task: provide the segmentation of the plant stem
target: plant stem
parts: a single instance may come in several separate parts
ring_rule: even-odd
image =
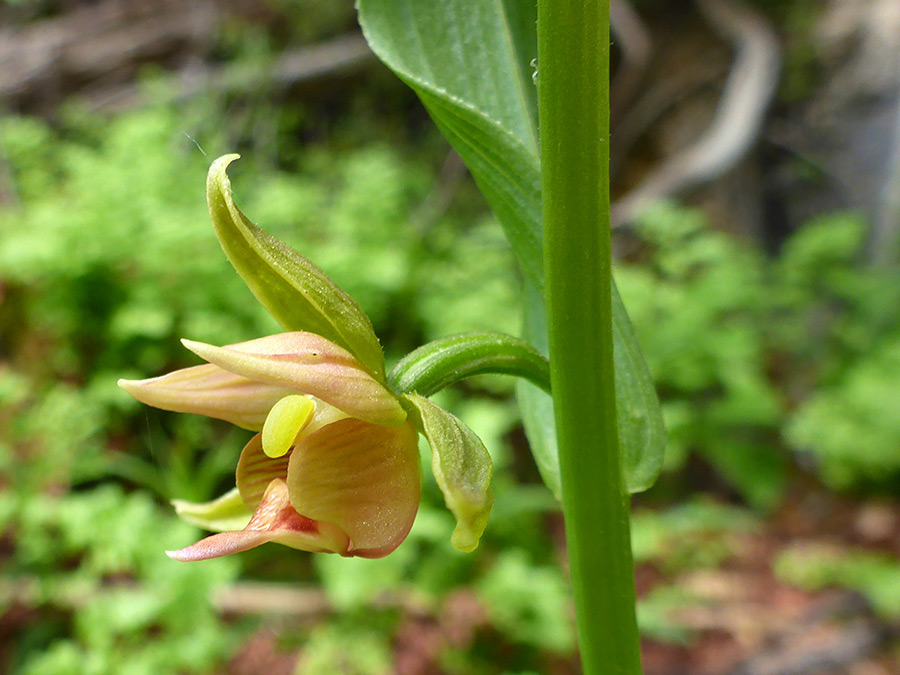
[[[583,671],[589,675],[633,675],[641,673],[639,636],[636,623],[633,567],[629,533],[628,502],[619,466],[611,313],[611,261],[609,223],[609,0],[538,0],[538,65],[545,270],[552,387],[554,398],[567,539]]]

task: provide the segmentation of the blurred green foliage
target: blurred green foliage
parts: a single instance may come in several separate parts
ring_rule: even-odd
[[[733,535],[754,531],[758,524],[750,512],[736,507],[719,504],[700,496],[663,511],[639,510],[634,513],[632,520],[632,541],[633,557],[636,563],[652,562],[661,569],[671,574],[686,570],[708,567],[715,567],[733,554]]]
[[[889,619],[900,619],[900,561],[887,554],[861,550],[841,550],[822,545],[803,545],[789,548],[782,552],[775,564],[775,572],[781,578],[806,590],[817,590],[827,587],[838,587],[857,592],[864,596],[875,611]]]
[[[148,493],[125,493],[119,486],[105,485],[93,490],[59,495],[5,491],[0,498],[3,532],[16,538],[16,557],[4,565],[0,586],[4,605],[23,604],[43,619],[19,638],[11,671],[31,675],[126,673],[130,675],[176,672],[201,672],[233,650],[238,632],[222,623],[209,603],[210,593],[235,578],[239,566],[233,561],[219,560],[205,568],[180,565],[163,557],[159,548],[180,546],[198,533],[162,510]]]
[[[496,463],[494,512],[483,544],[474,557],[457,553],[448,542],[453,523],[429,472],[425,472],[422,507],[409,539],[389,558],[373,561],[307,555],[275,547],[197,566],[172,563],[161,554],[198,536],[161,502],[173,497],[203,501],[230,487],[244,432],[201,417],[171,415],[139,406],[115,387],[117,377],[147,377],[196,362],[177,342],[183,336],[224,345],[279,330],[226,263],[209,224],[203,197],[209,157],[247,147],[232,173],[238,203],[257,222],[310,257],[362,303],[393,360],[427,340],[465,330],[519,331],[518,277],[502,234],[470,182],[438,177],[447,150],[433,135],[416,144],[358,143],[359,131],[346,127],[327,143],[280,142],[276,159],[216,119],[227,117],[221,102],[205,100],[177,108],[159,104],[106,120],[69,110],[53,125],[22,117],[0,117],[0,253],[0,523],[2,600],[33,612],[36,618],[17,628],[11,666],[22,673],[203,673],[220,668],[259,621],[222,618],[209,602],[216,588],[248,578],[320,587],[334,612],[315,629],[293,635],[303,653],[298,673],[390,673],[392,641],[409,604],[440,616],[453,593],[465,588],[487,610],[465,638],[443,645],[447,673],[544,672],[547,659],[571,656],[574,642],[567,583],[547,530],[559,529],[558,506],[539,480],[524,448],[508,379],[483,377],[441,394],[439,402],[466,421],[485,441]],[[641,245],[617,268],[617,280],[660,390],[670,435],[666,478],[643,501],[691,493],[698,463],[741,498],[748,510],[699,499],[665,510],[639,510],[634,521],[635,558],[669,575],[720,564],[732,554],[734,536],[756,527],[752,510],[776,507],[793,473],[810,469],[833,488],[896,490],[900,474],[900,420],[894,390],[900,376],[900,286],[896,269],[870,267],[859,261],[866,225],[851,214],[834,214],[804,225],[771,260],[729,235],[714,231],[696,212],[669,205],[651,212],[635,230]],[[834,567],[806,575],[784,572],[785,578],[813,587],[834,583],[869,592],[877,606],[890,598],[893,563],[887,559],[859,564],[881,582],[861,587],[865,574]],[[667,614],[692,600],[676,588],[661,586],[641,602],[643,630],[663,640],[689,637]]]
[[[17,673],[149,673],[206,672],[230,657],[255,622],[224,622],[209,602],[215,589],[242,576],[321,585],[339,621],[300,639],[304,655],[297,672],[385,672],[397,611],[365,611],[389,589],[420,596],[433,605],[450,589],[482,579],[486,598],[522,581],[515,577],[523,567],[555,594],[532,593],[496,622],[501,641],[572,651],[571,627],[554,619],[566,604],[566,583],[543,538],[543,520],[557,506],[543,488],[500,476],[497,482],[496,534],[483,559],[461,555],[448,545],[453,522],[432,479],[426,479],[422,508],[410,539],[390,559],[362,561],[321,556],[298,566],[302,554],[282,548],[200,566],[171,563],[162,553],[199,536],[195,529],[178,522],[158,498],[207,499],[229,487],[245,432],[201,417],[168,415],[135,404],[114,386],[117,377],[143,377],[195,362],[177,341],[181,335],[222,344],[279,331],[229,266],[213,234],[204,203],[204,180],[209,160],[197,147],[229,150],[222,133],[193,125],[192,111],[157,105],[104,121],[70,111],[59,126],[19,117],[0,118],[0,154],[13,198],[0,207],[0,344],[5,358],[0,369],[0,486],[0,527],[14,554],[0,574],[5,599],[40,613],[18,631],[12,658]],[[460,205],[423,214],[417,209],[439,185],[434,175],[446,152],[437,143],[409,152],[378,144],[343,147],[310,146],[283,167],[254,163],[250,152],[233,173],[239,204],[270,231],[309,255],[362,303],[387,343],[390,360],[426,340],[455,331],[488,328],[515,332],[519,322],[513,260],[470,183],[455,188]],[[508,380],[484,377],[469,385],[470,396],[447,391],[445,401],[487,439],[501,468],[513,462],[506,438],[518,423]],[[514,566],[490,561],[512,541],[519,547]],[[460,648],[454,658],[460,673],[484,657]],[[334,670],[334,653],[340,652],[347,669]],[[544,638],[541,625],[554,623],[552,636]]]
[[[897,267],[865,266],[860,258],[867,225],[851,213],[837,213],[808,223],[786,242],[779,257],[770,260],[730,236],[710,229],[698,213],[667,205],[649,213],[637,229],[647,245],[636,260],[620,265],[617,278],[662,399],[669,435],[667,462],[671,470],[683,466],[691,452],[699,454],[752,505],[770,508],[778,503],[793,465],[812,465],[826,483],[836,488],[875,485],[890,489],[900,477],[900,433],[897,397],[891,394],[900,378],[897,344],[900,339],[900,287]]]

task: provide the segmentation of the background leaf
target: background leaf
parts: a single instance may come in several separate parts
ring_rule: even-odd
[[[525,337],[546,355],[547,351],[542,290],[542,277],[540,172],[535,107],[537,66],[530,66],[536,56],[535,24],[536,4],[527,0],[512,0],[471,3],[460,0],[438,0],[428,3],[412,3],[407,0],[358,0],[359,18],[365,35],[375,53],[416,92],[439,128],[463,159],[501,223],[525,275],[527,289]],[[662,466],[665,434],[656,393],[625,311],[614,288],[614,342],[620,445],[627,488],[631,493],[648,488]],[[527,433],[543,477],[552,490],[559,491],[559,473],[550,397],[526,385],[519,386],[520,402]]]

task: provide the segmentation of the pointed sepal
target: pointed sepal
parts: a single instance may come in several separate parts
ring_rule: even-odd
[[[148,405],[168,411],[197,414],[224,420],[246,429],[257,431],[261,430],[272,405],[293,391],[285,388],[262,383],[229,372],[211,364],[207,364],[178,370],[159,377],[142,380],[119,380],[118,385],[137,400]]]
[[[219,241],[228,259],[259,301],[282,326],[291,331],[309,331],[323,336],[345,348],[369,368],[379,378],[384,378],[384,354],[369,319],[356,302],[313,263],[290,247],[253,224],[235,205],[226,168],[240,155],[232,154],[218,158],[210,167],[207,182],[207,199],[211,218]]]
[[[427,439],[432,451],[432,470],[437,483],[443,494],[447,506],[457,519],[457,524],[450,542],[460,551],[471,552],[476,548],[486,526],[493,502],[493,494],[490,486],[492,474],[492,460],[485,446],[475,433],[454,416],[422,396],[413,393],[401,396],[410,413],[410,417]]]
[[[178,516],[184,521],[210,531],[217,532],[222,532],[242,529],[248,524],[253,514],[253,510],[247,507],[242,499],[237,487],[216,499],[205,503],[196,503],[183,500],[171,500]]]
[[[188,340],[181,341],[186,347],[205,360],[235,374],[276,387],[282,387],[316,397],[352,416],[373,424],[398,425],[405,420],[406,414],[396,398],[357,360],[347,351],[322,336],[304,332],[283,333],[223,347],[218,347]]]

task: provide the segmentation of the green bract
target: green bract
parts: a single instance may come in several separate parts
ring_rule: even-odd
[[[475,549],[486,525],[493,502],[493,494],[490,487],[492,472],[492,463],[490,455],[478,436],[454,416],[422,396],[413,393],[401,397],[416,427],[424,434],[432,449],[432,472],[444,496],[447,506],[456,517],[457,525],[451,540],[453,545],[461,551],[469,552]]]
[[[425,396],[429,396],[454,382],[469,376],[485,373],[499,373],[518,376],[549,392],[550,388],[549,364],[546,358],[521,339],[498,333],[465,333],[436,340],[415,350],[402,359],[392,370],[387,379],[398,392],[414,391]]]
[[[172,503],[178,516],[185,521],[211,531],[220,532],[242,529],[248,524],[253,513],[244,503],[236,487],[213,501],[201,504],[194,503],[182,500],[173,500]]]
[[[384,355],[369,319],[356,302],[310,261],[282,242],[268,234],[247,219],[234,203],[226,168],[240,155],[232,154],[217,159],[210,168],[207,183],[207,199],[211,218],[221,245],[231,263],[263,306],[287,330],[316,333],[345,348],[380,378],[384,375]]]

